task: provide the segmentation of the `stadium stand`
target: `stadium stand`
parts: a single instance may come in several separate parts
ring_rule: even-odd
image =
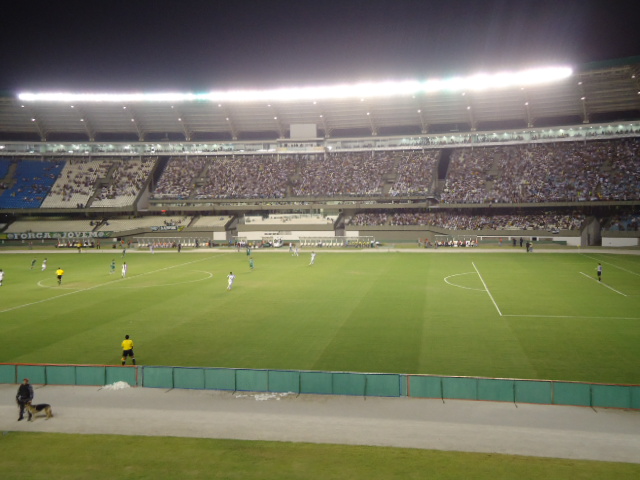
[[[255,225],[283,226],[318,225],[334,224],[338,216],[334,215],[308,214],[270,214],[266,216],[245,215],[241,222],[246,225],[250,224]]]
[[[151,229],[154,227],[169,227],[167,226],[186,227],[190,222],[191,218],[187,216],[174,216],[170,217],[148,216],[149,217],[125,218],[111,218],[101,223],[96,229],[98,231],[105,231],[122,232],[140,229]]]
[[[96,197],[91,204],[91,208],[120,207],[132,205],[146,183],[152,171],[155,166],[156,158],[148,158],[144,158],[122,159],[118,159],[114,164],[111,175],[111,181],[108,185],[102,186],[100,190],[96,193]]]
[[[505,214],[483,215],[471,213],[466,214],[447,212],[425,213],[376,213],[358,214],[348,220],[348,224],[352,226],[379,226],[383,225],[400,226],[425,225],[452,230],[545,230],[549,231],[562,230],[576,230],[580,228],[586,216],[578,212],[571,214],[560,214],[551,212],[529,215],[511,215]]]
[[[297,168],[295,162],[289,158],[279,159],[275,156],[269,155],[253,155],[219,159],[208,164],[207,169],[204,175],[205,182],[197,188],[195,194],[196,198],[281,198],[286,197],[289,179],[294,175]]]
[[[201,175],[209,159],[206,157],[171,157],[168,162],[161,176],[155,189],[152,194],[152,198],[169,198],[184,199],[189,198],[194,187],[195,183],[195,179]]]
[[[43,217],[42,218],[27,220],[18,220],[9,225],[4,233],[39,232],[89,232],[94,230],[95,226],[91,220],[72,220],[68,219],[60,220]]]
[[[640,154],[640,142],[637,138],[624,140],[581,143],[541,144],[511,147],[494,147],[469,150],[457,150],[452,157],[451,166],[441,198],[443,203],[513,203],[576,202],[611,200],[638,200],[640,196],[640,165],[636,160]]]
[[[0,188],[4,189],[6,187],[4,183],[4,178],[8,176],[10,166],[12,162],[12,159],[6,158],[0,158]]]
[[[51,189],[64,166],[64,161],[48,161],[22,160],[17,163],[17,167],[13,175],[15,184],[4,190],[0,199],[3,208],[39,208]]]
[[[640,213],[634,213],[627,215],[616,215],[608,219],[607,223],[605,228],[610,231],[624,231],[637,232],[639,228],[640,220]]]
[[[96,181],[100,178],[105,178],[111,166],[111,161],[104,159],[91,160],[89,159],[70,159],[66,162],[58,179],[52,188],[47,197],[43,202],[41,208],[68,208],[88,205],[89,202],[95,193],[96,185]]]
[[[328,154],[324,159],[320,158],[305,161],[301,167],[301,177],[294,187],[294,196],[382,196],[383,176],[392,170],[397,160],[392,155],[376,154],[369,152],[347,152],[338,154]]]
[[[6,241],[9,234],[42,231],[75,231],[110,232],[162,241],[165,235],[187,244],[190,232],[222,243],[243,237],[263,238],[285,236],[287,241],[306,235],[308,243],[325,242],[325,236],[343,237],[389,231],[388,237],[401,239],[459,230],[506,232],[517,231],[567,232],[567,238],[582,236],[582,244],[596,244],[603,231],[614,232],[615,245],[639,243],[638,228],[640,197],[640,127],[637,104],[637,58],[575,70],[569,83],[546,84],[525,92],[516,86],[500,92],[473,92],[473,106],[466,105],[470,98],[437,91],[424,98],[399,96],[365,101],[354,98],[335,98],[319,107],[296,101],[280,104],[276,133],[272,105],[231,101],[210,111],[204,102],[184,102],[179,118],[173,109],[151,102],[137,105],[136,139],[132,139],[131,119],[99,103],[91,104],[92,122],[85,141],[78,139],[77,122],[68,123],[68,105],[34,101],[26,117],[20,100],[6,97],[0,104],[0,135],[4,136],[0,151],[0,214]],[[317,138],[291,139],[293,125],[317,122]],[[36,117],[47,118],[46,124],[34,121]]]
[[[402,155],[397,166],[397,178],[393,185],[387,193],[391,196],[414,195],[421,195],[433,192],[434,171],[438,160],[437,156],[439,151],[435,150],[431,150],[426,152],[411,152],[406,155]]]
[[[192,222],[189,226],[191,228],[196,228],[219,227],[223,227],[229,223],[233,217],[229,216],[200,216]]]

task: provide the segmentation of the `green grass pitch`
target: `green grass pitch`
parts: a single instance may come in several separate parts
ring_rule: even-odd
[[[252,252],[256,269],[251,271],[246,253],[232,250],[154,254],[131,252],[123,259],[119,250],[86,253],[62,252],[1,254],[0,267],[6,273],[0,292],[0,362],[38,363],[119,364],[124,334],[132,335],[139,364],[193,366],[410,373],[640,384],[640,256],[599,253],[447,252],[334,252],[319,250],[315,265],[309,267],[309,250],[294,258],[285,250]],[[58,286],[54,274],[58,266],[65,270],[63,284]],[[237,276],[233,289],[227,292],[227,276],[232,270]],[[595,279],[598,261],[604,266],[603,283]],[[120,272],[123,260],[129,264],[128,278],[122,280]],[[118,263],[115,274],[108,273],[112,258]],[[41,260],[48,257],[48,270],[41,272]]]

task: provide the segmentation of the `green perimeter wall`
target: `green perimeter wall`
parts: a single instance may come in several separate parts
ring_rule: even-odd
[[[547,404],[640,409],[640,385],[615,385],[557,381],[502,379],[421,375],[311,371],[152,366],[47,365],[19,364],[0,364],[0,383],[18,384],[24,378],[29,378],[32,384],[101,386],[123,381],[132,386],[169,389],[173,388],[282,393],[425,398],[495,401],[518,403]]]

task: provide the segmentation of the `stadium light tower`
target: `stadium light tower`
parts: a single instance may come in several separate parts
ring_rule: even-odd
[[[494,90],[552,83],[563,80],[571,76],[573,72],[570,67],[545,67],[524,70],[516,72],[502,72],[491,74],[478,74],[465,77],[457,77],[446,79],[431,79],[424,81],[412,80],[392,82],[374,82],[327,86],[317,86],[273,89],[267,90],[242,90],[214,91],[202,93],[180,93],[176,92],[154,93],[110,93],[24,92],[17,95],[22,102],[113,103],[133,103],[144,102],[167,103],[202,101],[208,101],[218,103],[311,101],[330,99],[371,98],[415,95],[421,93]]]

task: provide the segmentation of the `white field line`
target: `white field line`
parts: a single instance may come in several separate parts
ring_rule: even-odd
[[[589,275],[583,272],[578,272],[580,273],[591,280],[594,281],[599,284],[623,296],[627,297],[627,295],[604,283],[593,278]]]
[[[485,290],[488,294],[490,298],[498,312],[500,316],[504,316],[503,315],[501,311],[489,290],[485,282],[476,266],[474,262],[472,262],[472,264],[481,281],[484,286]]]
[[[105,286],[113,285],[113,281],[66,293],[49,298],[33,302],[12,307],[4,310],[0,310],[0,314],[39,304],[44,303],[61,298],[79,293],[81,293]],[[142,276],[153,274],[163,271],[183,266],[199,262],[210,259],[209,257],[181,264],[175,265],[152,271],[130,276],[132,277],[121,278],[114,281],[119,282]]]
[[[464,275],[474,274],[476,272],[464,272],[466,273],[462,273],[450,275],[444,278],[445,283],[455,287],[472,290],[479,291],[486,291],[483,289],[469,287],[467,287],[450,282],[449,279],[453,277]]]
[[[580,254],[586,257],[594,260],[604,264],[609,265],[620,270],[628,273],[633,275],[640,276],[640,274],[627,269],[614,264],[585,254]]]
[[[202,278],[194,280],[188,280],[180,282],[172,283],[167,283],[152,285],[148,285],[134,286],[134,285],[119,287],[117,288],[156,288],[161,287],[181,285],[203,281],[207,280],[213,277],[213,273],[207,271],[195,270],[188,270],[191,272],[198,272],[207,274],[206,278]],[[50,286],[41,284],[44,280],[38,281],[38,286],[43,288],[56,289],[61,289],[74,290],[73,288],[69,288],[62,286],[56,286],[54,285]],[[124,280],[127,278],[119,278],[108,284],[112,286],[119,280]],[[134,278],[145,274],[137,274],[130,276]]]
[[[537,318],[548,318],[585,319],[593,319],[616,320],[640,320],[640,317],[610,317],[588,316],[583,316],[561,315],[546,315],[524,314],[505,314],[504,317],[514,317]]]

